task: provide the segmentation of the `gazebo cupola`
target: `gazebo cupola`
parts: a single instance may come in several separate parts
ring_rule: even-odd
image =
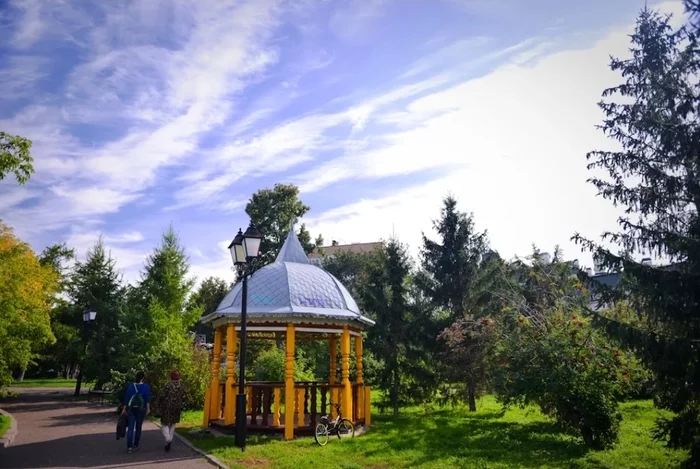
[[[310,263],[292,227],[275,261],[254,273],[248,280],[247,311],[247,333],[250,338],[281,340],[286,341],[285,381],[278,383],[254,382],[246,384],[248,413],[247,426],[250,431],[281,431],[287,439],[293,438],[295,431],[302,432],[312,429],[329,406],[329,400],[340,404],[343,415],[360,424],[369,425],[369,389],[364,387],[362,368],[362,329],[375,323],[362,315],[354,299],[338,279],[328,272]],[[211,323],[215,330],[212,367],[213,375],[205,406],[204,425],[231,426],[235,425],[235,357],[240,331],[242,286],[239,281],[224,298],[215,312],[203,318],[202,323]],[[327,340],[329,344],[330,378],[328,383],[294,383],[294,359],[296,340]],[[357,382],[351,383],[349,377],[351,338],[354,339]],[[226,383],[219,383],[221,355],[224,338],[226,342]],[[338,339],[341,346],[341,362],[340,383],[337,379],[336,358]]]

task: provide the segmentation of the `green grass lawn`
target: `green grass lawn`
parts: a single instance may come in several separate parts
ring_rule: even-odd
[[[4,415],[0,414],[0,436],[1,438],[8,429],[9,431],[10,425],[11,427],[11,422],[10,418]]]
[[[536,409],[513,409],[503,413],[493,396],[480,399],[478,412],[471,414],[465,408],[428,410],[417,407],[405,410],[398,418],[373,413],[373,426],[366,434],[350,440],[331,440],[326,447],[318,447],[312,438],[301,438],[288,442],[266,437],[250,436],[245,453],[235,447],[232,438],[188,434],[188,428],[201,425],[202,412],[185,412],[179,432],[192,440],[195,445],[209,452],[234,468],[263,467],[272,469],[308,467],[319,468],[451,468],[455,467],[491,469],[504,468],[658,469],[676,467],[686,456],[685,452],[668,450],[660,443],[651,440],[650,431],[661,412],[654,408],[651,401],[628,402],[621,405],[623,417],[619,442],[614,449],[603,451],[589,451],[579,438],[562,433],[555,424]]]
[[[74,388],[77,381],[73,379],[53,378],[49,379],[25,379],[21,382],[14,381],[11,385],[13,387],[37,388],[44,387]],[[87,390],[91,384],[83,382],[82,387]]]

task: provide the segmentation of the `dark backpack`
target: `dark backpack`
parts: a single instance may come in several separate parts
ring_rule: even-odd
[[[134,395],[130,399],[127,405],[129,411],[133,413],[142,412],[145,408],[145,400],[143,396],[139,391],[138,387],[134,382],[134,387],[136,391]]]
[[[118,440],[121,438],[125,438],[126,434],[127,425],[128,425],[127,417],[125,414],[121,414],[118,420],[116,432],[116,439]]]

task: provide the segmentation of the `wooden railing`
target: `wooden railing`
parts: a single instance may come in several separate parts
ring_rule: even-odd
[[[323,415],[330,415],[333,419],[336,415],[335,409],[330,402],[340,404],[344,386],[337,383],[333,384],[314,382],[295,382],[295,405],[291,412],[295,414],[294,425],[297,429],[313,429]],[[284,421],[283,415],[287,410],[284,405],[285,384],[281,382],[246,382],[248,428],[261,430],[281,428]],[[352,384],[352,412],[341,408],[342,417],[350,418],[354,423],[364,423],[364,411],[362,397],[364,391],[362,384]],[[221,399],[220,405],[221,413],[217,416],[212,416],[213,421],[222,417],[225,404],[225,383],[221,383],[220,393]]]

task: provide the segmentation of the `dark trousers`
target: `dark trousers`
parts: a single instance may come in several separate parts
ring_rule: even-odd
[[[139,446],[142,429],[143,422],[145,417],[145,412],[129,412],[128,415],[127,440],[127,447],[132,448],[136,446]]]

